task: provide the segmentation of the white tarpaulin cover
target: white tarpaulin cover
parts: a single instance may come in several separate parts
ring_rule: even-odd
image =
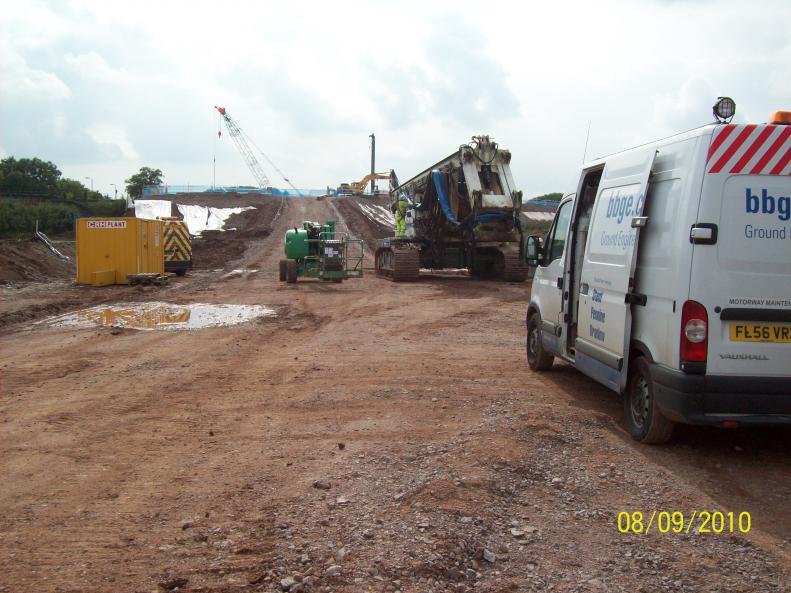
[[[194,236],[199,236],[204,230],[222,230],[226,220],[232,215],[251,209],[255,207],[220,208],[208,207],[193,205],[183,205],[179,204],[177,207],[189,229],[190,234]]]
[[[134,204],[135,208],[135,217],[146,219],[154,219],[171,216],[171,201],[167,200],[135,200]]]
[[[395,216],[389,208],[376,204],[367,204],[359,202],[359,206],[366,217],[385,226],[391,227],[395,227]]]
[[[555,212],[530,211],[525,212],[521,212],[521,215],[528,220],[535,221],[552,221],[555,216]]]

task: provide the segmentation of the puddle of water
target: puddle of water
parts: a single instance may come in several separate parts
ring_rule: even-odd
[[[231,279],[247,275],[255,274],[259,272],[259,269],[235,269],[227,273],[222,276],[222,279]]]
[[[125,328],[141,330],[190,330],[233,325],[246,322],[260,317],[277,315],[273,308],[259,305],[207,304],[197,303],[193,304],[179,305],[161,302],[144,302],[142,303],[122,303],[111,305],[101,305],[43,320],[37,323],[53,327],[70,327],[85,328],[99,326]]]

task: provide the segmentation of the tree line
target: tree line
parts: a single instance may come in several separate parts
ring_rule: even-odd
[[[93,191],[86,187],[79,181],[62,177],[62,173],[54,163],[36,158],[20,158],[8,157],[0,160],[0,193],[11,196],[18,195],[30,195],[52,197],[71,200],[97,200],[102,198],[101,193],[97,191]]]
[[[8,157],[0,160],[0,194],[10,196],[31,196],[48,197],[69,200],[98,200],[103,198],[101,192],[92,190],[77,180],[62,177],[62,173],[54,163],[37,158],[20,158]],[[160,169],[141,167],[139,171],[125,180],[127,194],[135,198],[141,196],[144,186],[162,184],[163,174]]]
[[[8,157],[0,160],[0,237],[13,237],[30,236],[37,225],[43,233],[58,233],[72,230],[75,218],[95,216],[105,217],[125,215],[126,210],[126,200],[104,199],[100,192],[89,189],[79,181],[63,177],[61,172],[54,163],[37,158],[20,158]],[[161,170],[143,166],[139,171],[125,180],[127,194],[136,198],[141,196],[145,185],[157,185],[162,183],[163,174]]]
[[[558,202],[561,200],[564,194],[561,192],[552,192],[547,194],[539,195],[529,199],[532,200],[537,200]]]

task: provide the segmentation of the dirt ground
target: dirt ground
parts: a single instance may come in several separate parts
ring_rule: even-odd
[[[658,448],[638,445],[622,430],[619,398],[563,363],[543,375],[529,371],[524,358],[524,322],[529,286],[430,274],[414,284],[392,284],[373,275],[335,285],[306,279],[290,286],[275,277],[284,230],[303,221],[342,218],[370,244],[380,231],[330,199],[277,199],[253,214],[239,234],[205,239],[203,255],[227,241],[241,241],[241,247],[162,288],[78,287],[64,274],[0,285],[0,592],[290,591],[301,592],[557,591],[781,592],[791,590],[791,467],[788,429],[720,430],[683,427],[672,444]],[[144,331],[99,327],[83,329],[35,324],[46,316],[98,303],[157,300],[173,303],[259,304],[274,307],[278,315],[229,327],[187,331]],[[750,533],[622,534],[617,527],[618,512],[717,511],[752,514]]]
[[[57,249],[72,261],[63,260],[54,255],[43,243],[30,239],[11,240],[7,239],[0,240],[0,284],[10,284],[27,281],[45,281],[53,278],[73,276],[74,268],[74,240],[73,235],[66,235],[65,240],[57,240],[53,242]]]

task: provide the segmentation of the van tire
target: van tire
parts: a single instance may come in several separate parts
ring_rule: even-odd
[[[288,259],[286,265],[286,283],[297,283],[297,272],[298,274],[297,264],[296,260]]]
[[[654,395],[654,387],[649,364],[645,357],[641,356],[632,360],[630,374],[624,399],[624,415],[626,427],[633,439],[645,444],[660,444],[668,442],[673,435],[674,423],[663,416],[661,412],[657,407]]]
[[[528,318],[527,327],[527,332],[526,351],[528,364],[531,369],[535,371],[545,371],[551,368],[554,360],[554,356],[543,349],[540,325],[540,315],[535,313]]]

